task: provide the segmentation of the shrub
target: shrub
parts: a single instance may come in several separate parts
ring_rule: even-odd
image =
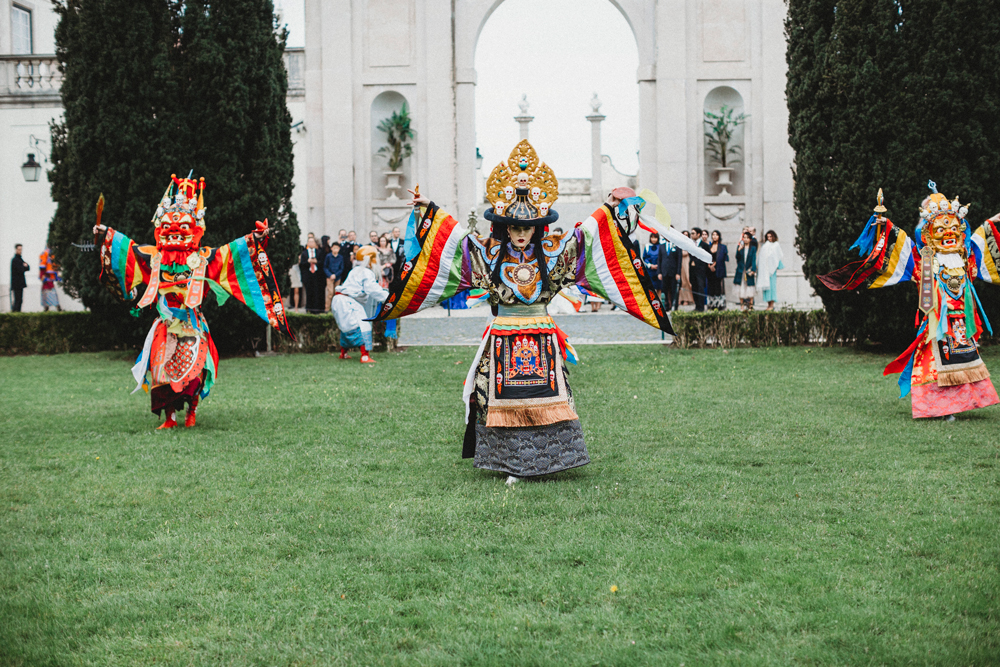
[[[48,313],[0,313],[0,355],[34,354],[51,354],[116,350],[137,351],[141,346],[151,322],[147,322],[142,336],[133,335],[132,327],[121,329],[116,323],[91,312],[52,312]],[[272,331],[272,350],[281,353],[310,353],[339,351],[339,335],[333,315],[320,315],[289,313],[289,324],[296,337],[295,341]],[[267,325],[262,321],[257,321],[253,329],[259,333],[246,332],[240,339],[244,345],[224,354],[247,354],[265,350]],[[374,351],[390,351],[396,348],[395,340],[385,338],[385,322],[375,322],[374,327]]]
[[[672,313],[672,322],[675,333],[675,344],[682,348],[703,347],[716,347],[729,348],[741,346],[760,347],[814,344],[831,345],[845,342],[843,337],[832,324],[823,310],[806,311],[779,310],[746,312],[738,311],[680,312]]]

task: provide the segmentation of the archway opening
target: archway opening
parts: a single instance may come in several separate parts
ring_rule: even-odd
[[[520,127],[513,117],[520,114],[518,103],[525,94],[529,105],[527,115],[534,117],[529,126],[529,140],[559,178],[561,193],[588,184],[592,174],[591,125],[585,117],[594,114],[590,102],[596,92],[601,102],[599,113],[607,118],[601,123],[601,153],[610,157],[611,165],[621,174],[634,175],[638,172],[639,130],[639,91],[636,75],[640,63],[636,38],[621,11],[610,0],[549,0],[543,4],[529,0],[502,0],[484,24],[475,49],[476,86],[475,99],[476,143],[483,157],[481,181],[499,161],[504,160],[520,137]],[[565,218],[572,199],[561,195],[560,212]],[[590,207],[584,216],[593,210],[591,204],[580,204],[581,211]]]

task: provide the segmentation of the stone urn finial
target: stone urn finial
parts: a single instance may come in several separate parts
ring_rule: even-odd
[[[594,115],[599,114],[600,108],[603,105],[599,98],[597,93],[595,92],[590,102]]]
[[[529,107],[529,103],[527,100],[526,92],[525,94],[523,94],[521,99],[518,103],[519,108],[522,116],[527,116]]]
[[[469,212],[467,219],[467,226],[471,234],[478,236],[477,228],[478,222],[478,218],[476,208],[472,207]]]

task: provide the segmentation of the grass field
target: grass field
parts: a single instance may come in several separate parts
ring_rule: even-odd
[[[478,471],[460,457],[462,426],[461,386],[472,351],[466,348],[417,348],[384,356],[374,369],[322,355],[222,360],[220,382],[200,411],[198,428],[158,434],[144,394],[129,395],[131,360],[111,355],[0,358],[0,665],[790,665],[983,665],[1000,663],[1000,406],[967,414],[954,423],[913,420],[893,381],[880,375],[887,358],[838,349],[670,350],[658,346],[586,347],[570,375],[593,464],[549,479],[506,487],[500,475]],[[985,361],[1000,370],[1000,352],[988,350]]]

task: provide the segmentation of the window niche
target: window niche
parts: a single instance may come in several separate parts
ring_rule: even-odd
[[[714,137],[716,142],[713,150],[708,136],[703,136],[704,194],[709,197],[745,196],[746,168],[746,124],[751,119],[747,116],[734,127],[730,124],[727,128],[728,136],[722,135],[711,127],[719,122],[708,117],[704,113],[711,113],[719,116],[725,108],[729,119],[738,122],[744,113],[744,101],[739,92],[728,86],[719,86],[710,91],[704,101],[702,121],[702,134]],[[725,164],[721,163],[725,157]]]
[[[371,185],[372,199],[392,202],[396,202],[406,198],[406,189],[412,186],[412,158],[404,152],[401,163],[395,170],[390,168],[391,151],[381,150],[388,146],[387,133],[378,128],[384,121],[391,118],[394,113],[399,114],[404,108],[411,113],[411,107],[403,95],[395,91],[385,91],[376,96],[372,103],[370,120],[371,132]],[[416,142],[412,138],[405,141],[411,145]]]

